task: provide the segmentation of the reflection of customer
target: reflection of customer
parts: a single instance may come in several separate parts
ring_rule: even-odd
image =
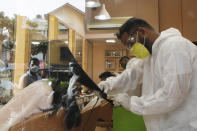
[[[38,80],[41,80],[41,78],[38,72],[39,72],[39,63],[40,63],[38,59],[36,58],[31,58],[29,64],[29,68],[27,72],[21,76],[20,80],[19,81],[19,88],[22,88],[21,85],[22,87],[22,82],[23,84],[23,89],[24,88],[26,87],[32,83]]]

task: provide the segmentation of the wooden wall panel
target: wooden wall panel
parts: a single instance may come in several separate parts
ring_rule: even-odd
[[[92,44],[87,41],[86,40],[87,46],[87,51],[86,49],[87,53],[87,73],[90,78],[93,78],[93,44]]]
[[[159,30],[160,32],[167,29],[171,27],[173,27],[179,29],[182,33],[182,22],[181,5],[181,0],[159,0],[159,28],[160,28]]]
[[[87,72],[87,52],[88,54],[87,49],[87,43],[85,39],[83,39],[82,50],[82,67],[85,72]]]
[[[183,36],[184,36],[190,40],[193,41],[197,41],[197,5],[196,7],[197,3],[197,0],[182,0],[182,8],[183,24]]]
[[[100,82],[99,75],[103,72],[105,71],[105,50],[124,50],[125,48],[124,46],[119,44],[117,45],[110,45],[112,44],[108,45],[103,43],[95,44],[94,42],[93,47],[93,80],[97,83],[99,83]]]
[[[105,65],[104,60],[105,50],[104,52],[105,48],[105,45],[103,44],[93,44],[93,78],[94,82],[98,83],[100,81],[98,75],[99,77],[100,73],[102,73],[104,70]]]
[[[145,20],[151,24],[157,32],[158,30],[159,32],[159,22],[158,7],[158,0],[137,0],[137,10],[136,17],[141,18]]]

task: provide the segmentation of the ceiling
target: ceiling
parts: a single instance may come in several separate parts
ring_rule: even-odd
[[[101,5],[102,4],[105,4],[106,9],[112,18],[113,17],[125,17],[132,16],[136,14],[136,8],[137,0],[100,0]],[[92,17],[92,18],[97,14],[98,14],[99,11],[101,7],[99,7],[95,9],[87,8],[86,9],[86,15],[88,12],[88,16],[90,13],[90,17]]]
[[[118,32],[118,28],[128,19],[136,14],[136,4],[137,0],[100,0],[101,5],[102,4],[105,4],[106,9],[112,18],[112,19],[106,21],[102,21],[96,20],[94,18],[99,12],[101,8],[101,6],[97,8],[86,8],[85,19],[86,17],[86,38],[93,43],[105,43],[106,39],[115,39],[117,42],[117,44],[120,44],[120,41],[117,40],[115,35],[114,34]]]

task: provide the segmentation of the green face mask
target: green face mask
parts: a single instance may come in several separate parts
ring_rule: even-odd
[[[150,56],[150,52],[148,50],[144,45],[145,45],[145,36],[144,39],[144,44],[141,43],[136,41],[134,44],[133,45],[130,50],[131,54],[132,54],[138,58],[143,59],[148,58],[146,57]],[[137,39],[136,40],[138,39],[138,31],[137,34]]]
[[[150,54],[146,47],[142,44],[138,42],[137,42],[131,47],[130,51],[132,54],[138,58],[143,59],[148,58],[146,57],[150,56]]]

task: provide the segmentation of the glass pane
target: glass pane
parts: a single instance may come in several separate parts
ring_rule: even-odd
[[[37,15],[36,18],[35,18],[31,21],[31,25],[33,25],[33,27],[31,27],[30,33],[31,53],[31,57],[36,58],[38,58],[40,61],[40,70],[45,69],[46,65],[47,65],[47,61],[46,56],[47,58],[48,45],[49,41],[48,43],[48,18],[47,16],[43,17],[41,15]]]
[[[0,105],[8,102],[9,98],[10,100],[12,96],[12,90],[14,86],[13,82],[14,70],[15,51],[15,43],[16,21],[16,17],[12,18],[7,17],[4,13],[0,11]]]
[[[83,39],[80,35],[76,34],[76,46],[74,50],[75,51],[75,55],[74,55],[79,64],[82,65],[82,51]]]
[[[68,65],[69,63],[67,59],[67,56],[65,51],[65,47],[68,47],[69,39],[68,41],[69,35],[69,31],[67,27],[60,21],[58,20],[58,27],[57,39],[49,41],[49,47],[47,56],[48,64],[47,69],[49,73],[49,77],[55,79],[59,81],[68,81],[69,77],[68,70]]]

